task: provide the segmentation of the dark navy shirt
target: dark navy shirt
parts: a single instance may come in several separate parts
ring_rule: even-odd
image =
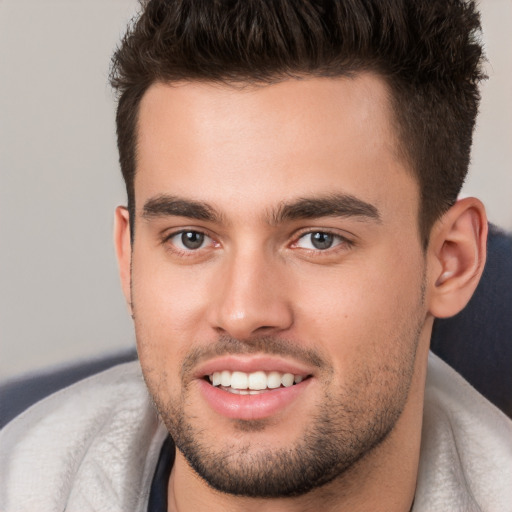
[[[167,512],[168,508],[168,482],[175,458],[175,446],[172,438],[168,436],[162,446],[151,486],[147,512]]]

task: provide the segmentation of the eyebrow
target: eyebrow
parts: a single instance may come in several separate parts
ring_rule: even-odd
[[[167,216],[180,216],[204,221],[219,222],[221,216],[217,213],[215,209],[210,206],[206,203],[193,200],[180,198],[175,196],[165,195],[161,195],[150,199],[144,204],[142,215],[143,218],[148,219]]]
[[[275,225],[288,221],[326,217],[353,217],[363,220],[371,220],[380,223],[381,219],[378,209],[371,204],[348,194],[334,194],[327,196],[303,198],[287,203],[283,203],[268,215],[268,224]],[[169,216],[178,216],[210,222],[222,222],[222,216],[216,209],[204,202],[167,195],[161,195],[150,199],[144,204],[142,216],[146,219]]]
[[[334,194],[324,197],[301,198],[290,203],[284,203],[270,216],[271,220],[271,224],[278,224],[284,221],[289,220],[311,219],[321,217],[355,217],[363,221],[370,220],[381,224],[381,217],[377,208],[371,204],[348,194]]]

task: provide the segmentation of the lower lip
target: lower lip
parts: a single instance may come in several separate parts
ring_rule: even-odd
[[[200,391],[211,408],[219,414],[228,418],[243,420],[256,420],[270,417],[282,411],[295,401],[298,396],[306,390],[312,378],[310,378],[292,386],[280,388],[253,395],[243,395],[231,393],[214,386],[202,379],[199,382]]]

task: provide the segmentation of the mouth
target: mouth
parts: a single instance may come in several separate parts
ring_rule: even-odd
[[[309,375],[305,375],[289,373],[283,373],[276,371],[264,372],[266,371],[257,371],[249,373],[238,371],[223,370],[215,372],[206,376],[205,379],[213,386],[233,394],[244,395],[255,395],[269,392],[281,388],[288,388],[298,384],[311,377]]]
[[[240,420],[254,420],[263,419],[282,414],[310,400],[310,390],[314,389],[315,373],[299,361],[263,355],[251,355],[247,356],[243,355],[229,355],[209,360],[197,368],[194,378],[201,396],[213,411],[226,418]]]

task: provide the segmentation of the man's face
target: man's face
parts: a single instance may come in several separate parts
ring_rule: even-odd
[[[289,80],[270,86],[238,88],[196,83],[151,86],[141,102],[138,130],[135,237],[132,256],[131,296],[139,354],[146,382],[162,417],[180,449],[194,469],[218,490],[249,496],[299,495],[336,477],[377,446],[394,427],[408,401],[418,341],[428,338],[423,288],[425,264],[418,233],[418,186],[398,156],[384,82],[369,74],[355,78]]]

